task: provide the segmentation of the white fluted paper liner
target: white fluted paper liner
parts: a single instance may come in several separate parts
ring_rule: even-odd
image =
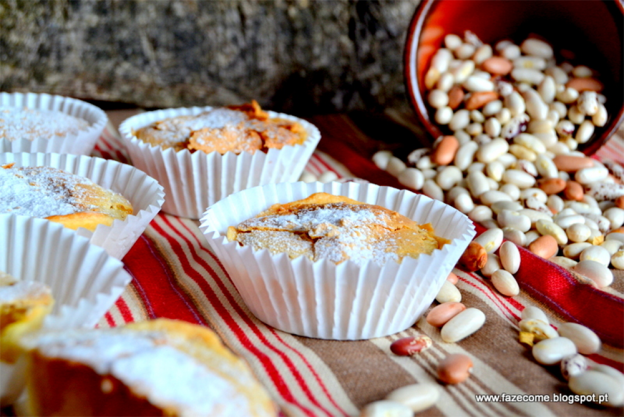
[[[432,302],[450,272],[475,234],[473,223],[464,215],[447,204],[408,191],[368,184],[348,183],[309,183],[298,182],[266,185],[245,190],[230,196],[208,208],[201,220],[201,228],[210,246],[223,264],[246,304],[257,318],[274,327],[293,334],[324,339],[349,340],[367,339],[396,333],[411,326]],[[228,241],[225,235],[228,228],[256,215],[273,204],[291,202],[321,191],[336,195],[342,195],[362,202],[379,205],[398,212],[421,224],[432,223],[437,236],[449,239],[450,243],[428,255],[421,254],[417,260],[406,256],[401,263],[390,262],[381,267],[372,261],[361,265],[349,260],[337,265],[327,260],[313,262],[302,256],[292,260],[285,254],[272,255],[267,249],[254,251],[251,247]]]
[[[93,327],[118,299],[132,278],[124,269],[122,262],[108,255],[104,249],[90,244],[89,239],[80,236],[59,224],[40,219],[10,214],[0,214],[0,270],[5,272],[23,281],[35,281],[48,285],[55,300],[53,311],[44,321],[43,328],[62,329],[85,327]],[[2,406],[10,403],[21,390],[23,383],[21,363],[13,365],[3,364],[0,368],[0,395]]]
[[[15,162],[15,166],[49,166],[88,178],[94,182],[106,188],[121,194],[130,201],[133,207],[133,214],[128,216],[123,221],[115,219],[111,226],[100,225],[92,232],[82,228],[78,229],[76,233],[89,239],[91,243],[103,248],[113,257],[120,259],[127,253],[160,210],[164,200],[163,190],[157,181],[134,167],[114,161],[93,157],[64,154],[22,153],[5,153],[0,155],[0,165]]]
[[[18,139],[10,141],[4,138],[0,138],[0,152],[59,153],[65,153],[81,155],[89,155],[92,151],[108,120],[107,116],[103,110],[87,102],[67,97],[46,94],[26,93],[0,93],[0,107],[13,107],[34,109],[48,111],[58,111],[87,121],[91,126],[74,134],[68,134],[61,137],[43,137],[32,140],[26,139]]]
[[[302,145],[285,146],[281,149],[269,149],[267,153],[257,151],[253,155],[244,151],[239,155],[229,152],[222,156],[219,152],[206,153],[199,151],[192,153],[186,149],[177,152],[172,149],[163,150],[160,146],[154,146],[137,139],[134,135],[135,131],[162,119],[185,115],[197,115],[213,107],[194,107],[162,110],[140,114],[129,118],[121,124],[120,130],[134,165],[156,179],[163,185],[166,195],[163,211],[177,216],[198,219],[207,207],[233,193],[256,186],[272,183],[297,181],[320,139],[320,133],[316,127],[302,119],[280,113],[268,112],[271,118],[277,117],[295,121],[301,124],[308,135],[305,141]]]

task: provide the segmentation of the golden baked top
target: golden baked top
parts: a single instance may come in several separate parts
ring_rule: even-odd
[[[87,121],[58,111],[47,111],[35,109],[4,107],[0,109],[0,139],[4,138],[10,141],[21,139],[32,140],[41,138],[48,139],[58,136],[64,136],[78,133],[79,131],[86,130],[90,125]]]
[[[52,309],[54,302],[50,289],[43,283],[20,281],[0,270],[0,362],[14,363],[20,353],[19,340],[25,334],[39,328],[44,318]]]
[[[152,145],[160,146],[164,149],[172,148],[178,151],[186,148],[192,152],[200,150],[206,153],[217,152],[224,154],[229,151],[238,154],[242,152],[254,153],[259,150],[264,151],[272,148],[279,149],[286,145],[302,144],[306,138],[306,132],[299,123],[281,118],[270,118],[267,112],[263,111],[255,100],[248,104],[218,108],[206,111],[194,116],[177,116],[158,121],[134,132],[137,138]]]
[[[32,375],[34,386],[45,372],[46,362],[53,361],[55,371],[63,371],[59,364],[61,360],[67,361],[67,367],[81,363],[99,374],[101,381],[94,377],[82,377],[81,381],[95,381],[97,390],[101,393],[108,380],[109,392],[108,402],[114,402],[117,381],[128,387],[134,396],[147,399],[163,411],[163,415],[240,417],[255,416],[276,416],[277,410],[267,393],[254,377],[247,364],[225,348],[215,333],[204,327],[180,321],[160,319],[134,323],[121,327],[106,329],[86,329],[34,334],[24,340],[24,346],[33,356],[40,375]],[[66,394],[81,396],[80,392],[65,393],[60,391],[54,395],[62,400]],[[34,410],[46,415],[45,410]],[[84,386],[85,391],[93,387]],[[127,400],[127,396],[116,399]]]
[[[349,260],[361,263],[372,260],[381,265],[392,260],[400,263],[405,256],[416,258],[422,253],[431,254],[433,250],[441,248],[448,240],[435,236],[433,229],[429,224],[421,225],[398,213],[380,206],[362,203],[345,197],[332,195],[325,193],[315,193],[305,199],[285,204],[276,204],[256,216],[228,229],[227,238],[242,245],[250,245],[254,250],[267,249],[273,254],[286,253],[292,259],[302,255],[314,261],[328,259],[337,264]]]
[[[75,229],[81,226],[93,231],[98,224],[112,224],[114,219],[124,220],[128,214],[132,214],[132,205],[126,198],[112,191],[105,189],[86,178],[51,167],[13,167],[12,163],[0,167],[0,213],[12,213],[46,219],[64,224],[67,227]]]

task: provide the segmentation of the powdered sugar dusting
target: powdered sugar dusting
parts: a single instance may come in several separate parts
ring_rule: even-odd
[[[34,109],[22,108],[2,107],[0,110],[0,139],[4,138],[10,141],[21,139],[31,140],[38,139],[50,139],[57,136],[64,136],[77,133],[82,130],[86,130],[89,126],[88,121],[57,111],[49,111]]]
[[[19,281],[12,285],[0,286],[0,303],[12,303],[19,300],[29,298],[37,298],[51,294],[50,289],[44,284],[36,282]]]
[[[313,260],[328,259],[335,263],[339,263],[348,259],[360,264],[372,260],[381,265],[391,260],[401,261],[395,250],[397,246],[392,234],[393,230],[389,225],[390,218],[387,213],[372,206],[339,203],[311,205],[289,214],[266,215],[246,220],[237,226],[238,231],[252,233],[240,233],[236,239],[243,244],[250,244],[257,248],[268,248],[273,252],[288,252],[292,259],[300,254],[295,248],[291,236],[284,236],[284,232],[305,233],[311,238],[316,239],[313,244],[313,251],[301,251],[304,255]],[[262,236],[257,231],[262,231],[271,236]],[[286,251],[279,249],[290,246]]]
[[[35,344],[44,355],[84,363],[90,366],[101,375],[112,375],[123,382],[139,395],[144,395],[154,404],[161,407],[174,407],[178,409],[181,416],[211,416],[215,415],[236,417],[249,415],[249,401],[229,380],[192,357],[173,347],[172,337],[163,332],[154,331],[144,332],[130,332],[117,329],[111,329],[104,331],[65,332],[44,334],[35,338]],[[245,375],[240,375],[241,379],[245,380]]]
[[[92,207],[83,207],[80,203],[81,194],[87,191],[77,185],[82,184],[93,185],[94,183],[88,179],[49,167],[24,167],[4,169],[0,167],[0,213],[12,213],[40,218],[44,218],[55,215],[66,215],[84,211]]]

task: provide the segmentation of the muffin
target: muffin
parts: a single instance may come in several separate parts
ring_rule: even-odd
[[[16,362],[19,353],[18,344],[20,338],[25,334],[40,328],[44,318],[52,309],[54,302],[50,289],[47,285],[37,282],[19,281],[10,275],[0,270],[0,361],[11,364]]]
[[[53,152],[89,155],[94,147],[108,120],[106,114],[98,107],[82,101],[66,97],[43,94],[25,93],[0,93],[0,152]]]
[[[386,336],[409,328],[429,306],[475,233],[473,224],[466,216],[446,204],[403,190],[369,184],[347,183],[298,183],[271,184],[241,191],[209,207],[202,218],[200,228],[252,313],[263,322],[286,332],[309,337],[340,340],[355,340]]]
[[[0,213],[10,213],[41,218],[60,223],[69,228],[74,230],[80,227],[93,231],[100,224],[111,226],[115,219],[123,220],[133,212],[131,203],[121,195],[106,189],[81,176],[75,175],[56,168],[43,166],[31,167],[14,167],[14,163],[0,166]]]
[[[184,149],[191,151],[216,152],[223,154],[230,152],[237,154],[244,152],[253,153],[270,149],[280,149],[284,146],[302,144],[306,138],[306,132],[298,122],[279,118],[272,118],[254,101],[248,104],[223,108],[208,109],[196,115],[176,116],[157,121],[134,132],[135,136],[142,141],[149,144],[159,146],[163,149],[172,148],[177,151]]]
[[[43,218],[60,223],[69,228],[76,229],[76,233],[89,239],[93,244],[103,247],[112,256],[121,259],[130,249],[159,211],[164,199],[162,188],[155,180],[134,167],[111,160],[63,154],[47,154],[5,153],[0,155],[0,213],[11,213]]]
[[[89,239],[80,236],[74,231],[52,222],[42,219],[11,214],[0,214],[0,247],[3,253],[0,257],[0,270],[17,279],[12,279],[6,275],[0,275],[0,282],[11,286],[0,287],[0,345],[0,406],[11,404],[18,397],[23,387],[24,361],[20,359],[15,361],[22,336],[41,325],[43,329],[67,329],[95,326],[120,296],[132,278],[123,268],[122,262],[108,255],[103,248],[90,244]]]
[[[133,165],[155,178],[163,185],[166,195],[163,211],[181,217],[198,219],[208,206],[235,192],[252,187],[269,183],[297,181],[320,139],[319,129],[304,120],[291,116],[262,110],[256,101],[247,104],[220,108],[205,107],[170,109],[139,114],[128,119],[121,124],[120,131],[126,143]]]
[[[207,328],[179,321],[160,319],[110,329],[76,330],[39,333],[26,338],[24,345],[28,351],[27,390],[32,415],[133,416],[146,415],[181,416],[277,416],[277,409],[262,386],[256,381],[247,365],[223,346],[216,335]]]
[[[272,254],[285,253],[292,259],[302,255],[313,261],[328,259],[337,265],[348,260],[362,264],[371,261],[381,265],[390,261],[401,262],[406,255],[416,259],[423,253],[430,255],[435,249],[440,249],[448,240],[436,236],[430,224],[422,225],[398,213],[380,206],[362,203],[343,196],[336,196],[322,192],[313,194],[307,198],[286,204],[275,204],[255,217],[228,228],[227,235],[228,240],[237,242],[242,245],[250,245],[254,250],[267,249]]]

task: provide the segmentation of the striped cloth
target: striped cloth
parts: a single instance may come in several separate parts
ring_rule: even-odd
[[[360,409],[369,402],[381,399],[395,388],[418,382],[435,382],[436,366],[449,353],[464,353],[470,355],[474,363],[474,373],[464,384],[443,387],[440,401],[421,415],[473,416],[522,415],[621,415],[621,410],[559,402],[478,402],[475,396],[482,394],[571,394],[557,368],[537,365],[526,346],[518,342],[518,321],[525,306],[534,305],[544,309],[555,327],[583,312],[600,311],[599,306],[590,304],[569,315],[562,300],[548,297],[548,289],[528,292],[523,284],[521,294],[513,298],[503,297],[482,277],[455,269],[465,305],[481,309],[488,317],[485,326],[474,335],[456,344],[448,344],[441,341],[438,330],[421,318],[412,328],[393,336],[354,342],[327,341],[295,336],[271,328],[258,321],[248,310],[219,261],[209,248],[195,221],[159,213],[122,262],[134,279],[121,297],[100,322],[99,327],[111,327],[130,322],[160,317],[179,319],[207,326],[216,331],[229,348],[247,360],[256,375],[279,405],[283,416],[335,416],[358,415]],[[344,155],[338,141],[324,139],[305,169],[316,175],[332,170],[340,177],[359,176],[390,186],[393,179],[367,166],[360,168]],[[326,138],[336,131],[335,136],[362,143],[370,140],[345,117],[312,119]],[[425,333],[435,342],[431,348],[414,357],[401,357],[391,354],[388,348],[394,339]],[[605,344],[599,355],[591,355],[593,360],[623,369],[624,330],[617,325],[607,337],[616,342]],[[118,133],[109,125],[97,145],[94,155],[129,162]],[[614,309],[605,322],[624,315],[624,279],[619,275],[608,292],[590,299]],[[620,144],[609,144],[609,157],[622,154]],[[546,261],[534,265],[538,272]],[[328,154],[340,157],[341,163]],[[579,286],[570,282],[572,290]]]

